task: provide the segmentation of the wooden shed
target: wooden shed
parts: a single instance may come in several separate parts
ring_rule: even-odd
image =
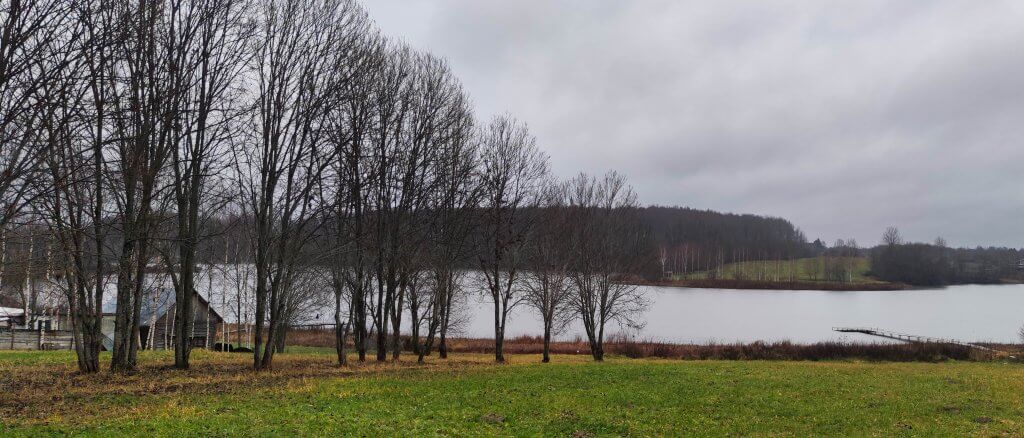
[[[171,349],[177,341],[174,334],[175,315],[176,310],[174,293],[155,294],[144,302],[140,315],[140,337],[139,342],[142,349]],[[224,319],[210,304],[206,299],[197,292],[193,292],[192,297],[193,320],[192,336],[189,341],[193,347],[204,348],[211,348],[216,341],[215,337],[219,324],[223,323]],[[114,312],[116,304],[106,306],[104,310],[103,332],[109,339],[113,339],[114,333]]]

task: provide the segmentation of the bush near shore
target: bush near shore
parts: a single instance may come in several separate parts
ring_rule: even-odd
[[[960,345],[940,344],[820,342],[808,344],[799,344],[786,341],[774,342],[693,344],[680,344],[647,340],[639,340],[615,336],[606,340],[605,348],[606,354],[637,358],[655,358],[693,360],[780,360],[789,361],[806,360],[810,361],[855,359],[868,361],[919,362],[935,362],[947,360],[982,361],[1005,357]],[[294,330],[288,334],[288,344],[294,346],[325,348],[333,348],[333,332],[317,330]],[[494,350],[494,340],[485,338],[456,338],[449,340],[449,352],[456,353],[492,354]],[[520,336],[506,339],[504,350],[511,354],[542,354],[543,338],[538,336]],[[578,338],[570,341],[551,342],[551,353],[566,355],[589,355],[589,347],[585,339]],[[997,350],[1013,353],[1023,350],[1019,345],[986,345]],[[411,354],[412,346],[409,337],[403,337],[403,349]]]
[[[690,360],[755,360],[810,361],[855,359],[873,361],[912,362],[936,362],[948,360],[991,360],[996,356],[968,347],[951,344],[923,344],[822,342],[807,344],[798,344],[786,341],[778,342],[730,343],[716,344],[678,344],[646,340],[631,340],[618,338],[607,341],[605,347],[606,353],[633,358],[656,358]],[[520,337],[507,342],[505,350],[519,354],[541,354],[542,338]],[[455,350],[470,353],[488,353],[493,351],[493,341],[485,339],[475,340],[457,340]],[[585,341],[552,343],[552,354],[589,354]]]

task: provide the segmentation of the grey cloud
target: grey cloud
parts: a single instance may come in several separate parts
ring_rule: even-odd
[[[449,60],[471,94],[481,117],[507,110],[528,123],[552,158],[553,169],[562,176],[615,168],[629,176],[644,202],[786,216],[813,237],[827,239],[854,237],[863,244],[876,243],[885,226],[898,224],[907,238],[928,241],[941,234],[952,244],[1024,246],[1024,234],[1019,231],[1024,205],[1024,26],[1024,2],[1008,1],[748,1],[480,0],[367,0],[366,7],[385,32]]]

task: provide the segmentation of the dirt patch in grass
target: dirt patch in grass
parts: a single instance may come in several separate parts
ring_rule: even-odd
[[[505,417],[501,415],[493,413],[489,413],[481,416],[481,420],[485,422],[494,424],[501,423],[505,421]]]

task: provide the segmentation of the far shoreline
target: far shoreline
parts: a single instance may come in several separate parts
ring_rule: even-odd
[[[825,291],[891,291],[904,290],[910,288],[908,285],[900,283],[878,282],[867,283],[863,282],[848,283],[803,281],[784,281],[778,282],[772,281],[725,279],[685,279],[681,280],[660,280],[654,281],[636,280],[629,283],[640,286],[679,287],[713,289],[778,290]]]

